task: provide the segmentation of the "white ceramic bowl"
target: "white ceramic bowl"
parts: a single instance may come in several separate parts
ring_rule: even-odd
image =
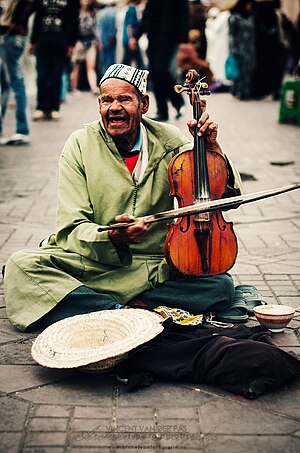
[[[260,324],[267,328],[272,332],[276,333],[283,332],[284,329],[292,319],[295,313],[295,309],[292,307],[284,305],[273,305],[264,305],[258,306],[253,309],[255,315]]]

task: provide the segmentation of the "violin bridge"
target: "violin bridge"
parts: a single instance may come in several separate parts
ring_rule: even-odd
[[[194,222],[209,222],[210,220],[210,214],[209,212],[205,212],[205,213],[196,214],[194,217]]]
[[[211,212],[204,212],[202,213],[196,214],[194,217],[194,221],[197,222],[208,222],[211,220],[210,213]],[[201,198],[196,197],[195,203],[200,204],[198,203],[210,201],[209,200],[211,199],[208,196]]]

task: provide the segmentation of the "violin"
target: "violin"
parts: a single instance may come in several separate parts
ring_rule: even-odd
[[[221,210],[215,210],[179,218],[173,223],[168,225],[168,231],[164,249],[166,261],[171,269],[184,275],[199,277],[219,275],[228,271],[234,264],[237,256],[238,246],[232,223],[224,220]],[[180,208],[222,198],[225,194],[229,176],[226,158],[218,151],[206,149],[204,137],[198,136],[195,129],[194,138],[194,148],[174,156],[170,162],[168,169],[168,175],[170,187],[170,196],[176,197]],[[190,102],[193,108],[193,116],[197,123],[202,113],[200,96],[208,94],[206,83],[201,81],[198,72],[191,68],[187,73],[184,85],[175,85],[175,91],[179,93],[186,91],[190,98]]]

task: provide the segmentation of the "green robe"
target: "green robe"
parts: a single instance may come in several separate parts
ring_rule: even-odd
[[[93,290],[110,293],[120,303],[125,303],[142,292],[155,286],[158,281],[163,283],[168,277],[168,269],[163,256],[164,242],[167,229],[164,223],[153,224],[141,243],[115,247],[110,240],[107,232],[98,233],[98,225],[104,225],[114,220],[117,215],[126,212],[136,217],[159,212],[168,209],[172,209],[173,203],[169,195],[167,172],[168,165],[172,157],[190,142],[176,127],[144,119],[143,123],[147,130],[149,160],[141,183],[135,183],[112,139],[106,132],[98,121],[88,124],[82,129],[75,131],[68,139],[61,154],[59,165],[57,196],[58,201],[55,236],[51,237],[48,246],[32,250],[24,250],[13,254],[7,261],[4,284],[5,298],[8,317],[17,328],[22,330],[40,318],[50,310],[70,292],[83,284]]]
[[[141,182],[135,183],[112,139],[106,132],[99,121],[88,124],[82,129],[75,131],[68,139],[61,154],[59,165],[57,196],[58,202],[56,224],[56,234],[51,236],[47,245],[37,249],[20,251],[13,254],[7,262],[4,283],[5,298],[8,317],[18,329],[24,330],[51,310],[69,293],[80,286],[84,285],[93,290],[111,294],[119,303],[124,304],[141,293],[168,279],[169,269],[164,257],[164,244],[167,230],[165,221],[152,224],[147,234],[139,244],[115,246],[110,240],[107,232],[97,232],[98,225],[105,225],[112,221],[118,214],[129,213],[136,217],[168,210],[173,208],[173,201],[169,196],[170,190],[167,175],[168,166],[172,157],[191,143],[175,126],[157,123],[149,119],[142,119],[147,131],[149,160]]]

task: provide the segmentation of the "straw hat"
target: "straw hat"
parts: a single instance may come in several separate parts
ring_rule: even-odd
[[[83,371],[101,372],[112,368],[119,362],[124,359],[129,351],[150,340],[163,331],[163,318],[156,313],[141,309],[130,308],[115,310],[105,310],[82,315],[77,315],[60,321],[45,329],[34,341],[31,351],[33,359],[43,366],[53,368],[75,368],[82,367]]]

